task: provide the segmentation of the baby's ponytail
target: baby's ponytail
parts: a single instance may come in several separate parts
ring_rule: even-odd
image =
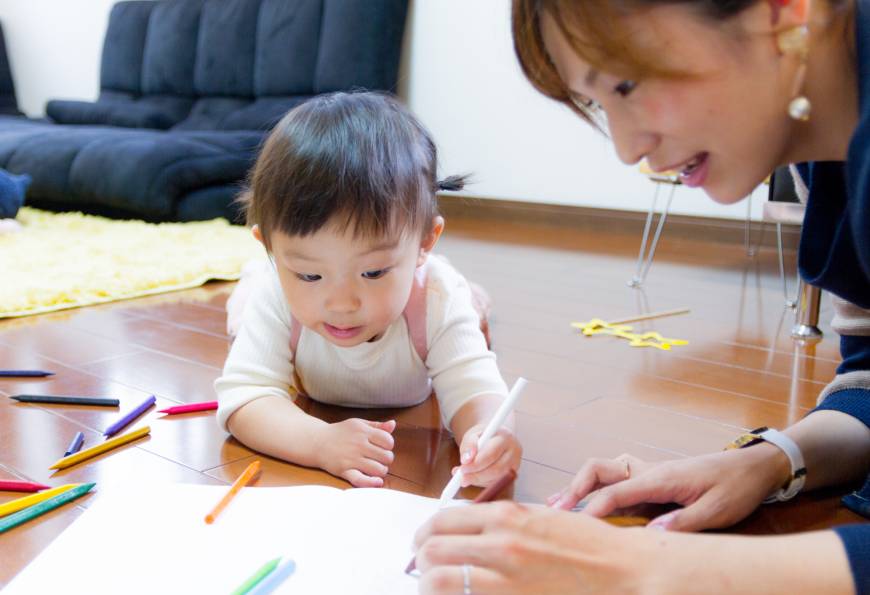
[[[459,191],[463,189],[468,181],[469,177],[466,173],[466,175],[458,175],[450,176],[442,180],[436,181],[436,191]]]

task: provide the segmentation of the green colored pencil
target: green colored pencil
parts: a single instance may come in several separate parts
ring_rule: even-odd
[[[46,500],[28,507],[20,511],[0,519],[0,534],[50,511],[89,492],[95,485],[95,483],[89,483],[78,486]]]
[[[231,593],[234,595],[243,595],[247,593],[260,582],[275,569],[280,562],[282,558],[278,557],[264,564],[261,568]]]

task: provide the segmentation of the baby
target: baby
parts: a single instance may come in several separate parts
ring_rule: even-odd
[[[477,453],[476,440],[508,392],[487,342],[469,283],[444,259],[430,256],[445,226],[437,210],[435,190],[462,188],[462,177],[438,182],[436,149],[427,131],[401,104],[389,96],[372,93],[337,93],[313,98],[289,112],[270,134],[254,167],[249,191],[241,198],[255,237],[264,244],[272,262],[266,271],[252,278],[241,325],[221,376],[215,383],[219,401],[218,419],[221,426],[251,448],[297,464],[324,469],[356,486],[380,487],[393,459],[395,421],[374,422],[353,418],[331,424],[305,413],[292,400],[294,391],[321,402],[351,407],[405,407],[419,404],[435,392],[444,425],[451,429],[459,446],[465,485],[489,485],[521,462],[521,448],[508,423]]]

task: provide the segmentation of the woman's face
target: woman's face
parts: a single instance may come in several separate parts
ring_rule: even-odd
[[[795,60],[784,60],[777,49],[769,4],[761,1],[727,22],[713,22],[699,16],[688,3],[661,5],[625,19],[631,40],[663,67],[693,74],[686,78],[652,77],[631,82],[592,67],[576,54],[552,17],[546,13],[541,18],[542,34],[550,56],[562,78],[579,101],[595,101],[606,114],[610,134],[621,161],[632,165],[645,158],[654,170],[677,170],[687,185],[702,188],[717,202],[732,203],[746,196],[786,159],[793,125],[786,112],[796,65]]]

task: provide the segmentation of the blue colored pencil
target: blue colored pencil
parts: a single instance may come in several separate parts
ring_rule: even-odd
[[[247,593],[247,595],[267,595],[271,593],[276,589],[291,575],[295,572],[296,565],[294,560],[288,558],[284,558],[280,565],[267,575],[263,580]]]
[[[104,432],[104,437],[110,437],[117,433],[128,425],[144,412],[155,404],[156,400],[155,396],[151,395],[139,405],[129,412],[125,414],[115,422],[108,427]]]
[[[65,452],[64,457],[68,456],[77,452],[81,449],[84,441],[84,437],[83,432],[78,431],[75,436]]]

